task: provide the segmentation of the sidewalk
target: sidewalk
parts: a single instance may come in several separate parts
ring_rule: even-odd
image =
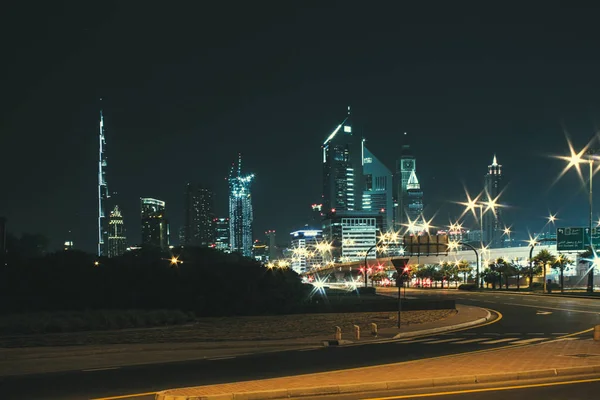
[[[134,344],[79,346],[36,347],[26,348],[0,348],[0,376],[107,368],[121,366],[161,363],[234,356],[322,347],[326,341],[328,345],[334,345],[334,332],[329,336],[284,340],[228,341],[174,343]],[[338,345],[350,345],[365,344],[375,341],[392,340],[396,337],[406,337],[475,325],[485,322],[489,314],[486,310],[477,307],[457,305],[457,313],[450,317],[437,321],[419,324],[403,325],[400,334],[397,328],[380,329],[377,337],[371,336],[369,332],[361,332],[361,339],[356,342],[352,336],[352,331],[342,331],[342,342]]]
[[[600,373],[600,342],[595,342],[591,339],[579,339],[567,338],[538,345],[520,346],[496,350],[487,350],[460,355],[447,356],[401,363],[280,378],[167,390],[156,394],[156,400],[184,400],[269,399],[399,389],[421,388],[539,378]]]

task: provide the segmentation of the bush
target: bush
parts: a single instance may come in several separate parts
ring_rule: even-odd
[[[543,283],[539,282],[534,282],[528,287],[532,290],[543,290]],[[560,290],[560,285],[554,282],[549,285],[546,287],[552,290]]]
[[[458,290],[472,291],[477,289],[477,285],[474,283],[466,283],[458,286]]]
[[[188,313],[178,310],[98,310],[79,312],[75,311],[65,312],[55,312],[20,314],[13,314],[0,317],[0,335],[50,333],[58,333],[97,330],[110,330],[161,326],[181,324],[193,321],[195,317],[192,313]]]

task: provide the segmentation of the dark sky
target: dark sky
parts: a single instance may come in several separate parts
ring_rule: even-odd
[[[139,196],[165,199],[175,235],[182,222],[183,188],[187,180],[207,185],[217,191],[217,212],[227,213],[226,175],[239,150],[244,154],[244,170],[257,174],[253,188],[256,233],[274,228],[285,235],[305,222],[311,205],[321,196],[320,145],[352,105],[356,131],[366,136],[369,148],[392,168],[399,153],[403,131],[409,132],[417,158],[417,169],[425,195],[427,217],[437,212],[437,224],[444,224],[461,210],[449,202],[463,199],[463,183],[473,194],[481,189],[483,177],[495,152],[503,168],[508,187],[500,201],[508,205],[504,218],[517,234],[540,230],[548,211],[557,212],[561,225],[584,225],[587,219],[585,195],[574,171],[567,174],[556,186],[550,186],[564,164],[548,155],[566,153],[565,128],[579,149],[592,137],[600,120],[600,50],[597,9],[568,6],[569,2],[431,2],[321,1],[152,3],[118,2],[29,3],[2,9],[0,20],[2,44],[0,68],[0,214],[9,218],[9,229],[14,232],[42,232],[50,237],[55,248],[69,237],[80,249],[95,250],[98,97],[103,97],[107,130],[110,192],[117,190],[131,244],[139,242]]]

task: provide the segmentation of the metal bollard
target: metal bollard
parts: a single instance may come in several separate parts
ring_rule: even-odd
[[[335,340],[342,340],[342,332],[340,327],[338,326],[336,326],[335,336]]]
[[[600,341],[600,325],[596,325],[594,328],[594,330],[593,337],[594,341]]]
[[[377,337],[378,335],[378,328],[376,323],[371,323],[371,335]]]
[[[356,340],[360,340],[360,327],[358,325],[354,325],[354,336]]]

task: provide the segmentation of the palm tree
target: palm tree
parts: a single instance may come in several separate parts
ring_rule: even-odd
[[[547,250],[543,248],[537,255],[533,257],[535,263],[540,265],[541,268],[543,268],[543,275],[544,289],[546,286],[546,265],[553,265],[556,261],[556,257]]]
[[[496,269],[500,276],[500,277],[504,276],[505,286],[506,290],[510,289],[509,288],[509,277],[517,275],[517,269],[515,265],[509,261],[499,258],[496,262],[497,267]],[[501,282],[500,283],[500,289],[501,287]]]
[[[469,262],[466,260],[462,259],[456,263],[457,271],[458,273],[462,273],[463,277],[464,283],[467,283],[467,276],[468,274],[469,276],[473,269]]]
[[[518,259],[516,258],[510,263],[513,265],[514,269],[514,276],[516,276],[517,286],[517,291],[521,290],[520,289],[520,281],[521,275],[523,271],[523,267],[518,263]]]
[[[560,272],[560,283],[561,293],[564,293],[564,269],[568,266],[573,264],[573,260],[568,257],[568,256],[561,254],[559,254],[555,261],[551,266],[553,267],[551,268],[558,269]]]

